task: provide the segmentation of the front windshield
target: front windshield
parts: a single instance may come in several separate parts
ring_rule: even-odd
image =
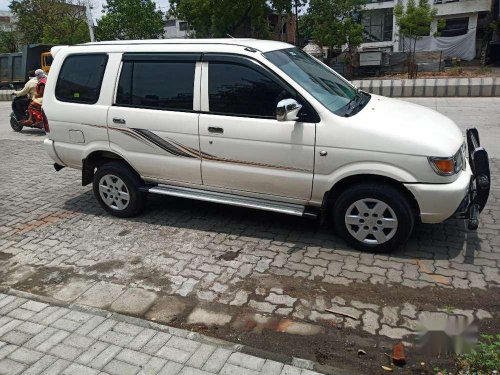
[[[336,113],[340,110],[348,105],[356,96],[356,90],[347,82],[334,73],[323,64],[301,50],[296,48],[291,48],[264,53],[265,57],[311,94],[317,100],[332,112]]]

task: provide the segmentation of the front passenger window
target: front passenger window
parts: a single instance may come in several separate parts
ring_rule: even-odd
[[[276,118],[276,106],[280,100],[292,97],[283,87],[273,80],[257,70],[240,64],[232,63],[210,62],[208,77],[209,85],[209,109],[210,113],[215,114],[267,118]]]

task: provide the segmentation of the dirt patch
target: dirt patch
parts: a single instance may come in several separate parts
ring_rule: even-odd
[[[98,263],[94,265],[90,266],[86,268],[88,271],[97,271],[95,272],[105,273],[114,270],[114,269],[118,269],[123,267],[125,263],[123,261],[115,260],[110,260],[112,261],[107,261]]]
[[[234,260],[239,256],[240,252],[241,251],[228,251],[218,257],[217,259],[226,261],[230,261]]]
[[[12,286],[15,288],[36,294],[45,295],[49,295],[56,285],[57,286],[64,284],[72,277],[76,275],[76,274],[72,268],[42,267],[36,269],[36,272],[29,277],[18,283]]]
[[[0,261],[4,261],[9,259],[13,257],[15,255],[3,252],[0,252]]]

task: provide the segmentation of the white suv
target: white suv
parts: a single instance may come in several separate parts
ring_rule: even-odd
[[[295,47],[281,42],[245,39],[121,41],[53,47],[54,58],[44,97],[45,125],[48,136],[44,143],[58,170],[65,166],[82,170],[82,185],[93,183],[95,196],[104,209],[118,217],[136,216],[143,208],[148,192],[254,208],[301,216],[331,215],[334,228],[353,246],[374,251],[390,250],[405,242],[411,234],[416,219],[426,223],[437,223],[455,215],[468,219],[470,229],[478,228],[478,215],[488,199],[490,178],[487,153],[480,147],[478,133],[473,128],[467,132],[469,163],[462,133],[450,119],[424,107],[367,93],[359,90],[328,67]]]

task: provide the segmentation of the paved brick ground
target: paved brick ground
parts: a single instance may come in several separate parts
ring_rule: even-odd
[[[500,182],[500,160],[492,160],[493,188],[489,203],[481,217],[481,225],[477,233],[468,233],[462,223],[454,220],[438,225],[419,225],[406,247],[390,255],[374,255],[351,250],[326,227],[301,219],[270,213],[164,197],[150,197],[145,214],[132,220],[122,220],[109,216],[98,206],[89,187],[81,187],[79,171],[65,169],[55,173],[39,142],[0,139],[0,285],[50,296],[62,301],[83,304],[166,323],[228,327],[236,331],[247,330],[249,323],[253,333],[268,329],[298,335],[330,334],[333,326],[376,337],[399,339],[410,336],[415,332],[418,321],[428,313],[452,312],[475,320],[492,321],[497,328],[500,317],[494,301],[500,299]],[[62,319],[60,329],[73,326],[71,320]]]
[[[214,375],[319,375],[319,373],[299,367],[249,355],[241,352],[242,346],[221,343],[215,344],[210,339],[188,331],[162,326],[137,319],[128,319],[123,316],[107,314],[90,310],[84,311],[70,307],[55,306],[34,300],[0,293],[0,375],[30,374],[103,375],[154,375]]]

